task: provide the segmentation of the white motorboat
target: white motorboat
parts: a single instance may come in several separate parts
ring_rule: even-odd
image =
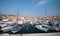
[[[9,19],[2,19],[3,22],[5,22],[9,21]]]
[[[4,27],[1,29],[3,32],[7,32],[11,30],[12,28],[12,26],[6,26],[8,27]]]
[[[1,21],[0,26],[3,27],[7,26],[7,24],[3,22],[2,23]]]
[[[47,25],[36,25],[35,27],[39,30],[46,32],[49,30]]]
[[[24,22],[23,21],[19,21],[16,23],[22,25]]]
[[[18,24],[18,25],[12,28],[11,31],[13,33],[15,33],[19,31],[23,28],[23,26]]]

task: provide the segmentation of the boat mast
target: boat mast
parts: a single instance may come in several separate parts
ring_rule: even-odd
[[[19,10],[17,10],[17,20],[18,22],[19,14]]]
[[[0,13],[0,18],[2,18],[2,13]],[[1,11],[0,12],[2,12],[1,7],[0,9]]]
[[[45,7],[45,20],[47,20],[47,7]]]

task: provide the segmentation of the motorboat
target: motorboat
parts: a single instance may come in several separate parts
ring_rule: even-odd
[[[0,26],[3,27],[7,26],[7,24],[3,22],[2,23],[1,21]]]
[[[2,19],[3,22],[5,22],[9,21],[9,19]]]
[[[47,25],[36,25],[35,27],[39,30],[46,32],[48,32],[48,30],[49,30]]]
[[[3,32],[7,32],[11,30],[13,27],[11,26],[8,26],[4,27],[1,29]]]
[[[19,21],[16,23],[22,25],[24,22],[23,21]]]
[[[17,25],[10,30],[12,31],[10,32],[15,33],[21,30],[23,27],[23,26],[19,24]]]
[[[54,27],[56,31],[60,31],[60,21],[55,20],[54,22],[53,20],[54,25],[52,26]]]

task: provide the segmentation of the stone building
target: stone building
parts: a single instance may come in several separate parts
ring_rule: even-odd
[[[60,21],[60,16],[51,16],[39,18],[35,17],[31,17],[21,16],[9,15],[1,15],[0,13],[0,18],[4,18],[14,20],[18,19],[19,20],[30,20],[34,21],[43,20],[50,20],[50,21],[54,20],[58,20],[59,19]]]

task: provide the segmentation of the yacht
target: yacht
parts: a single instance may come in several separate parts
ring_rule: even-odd
[[[49,30],[47,25],[36,25],[35,27],[39,30],[46,32],[48,32],[48,30]]]

